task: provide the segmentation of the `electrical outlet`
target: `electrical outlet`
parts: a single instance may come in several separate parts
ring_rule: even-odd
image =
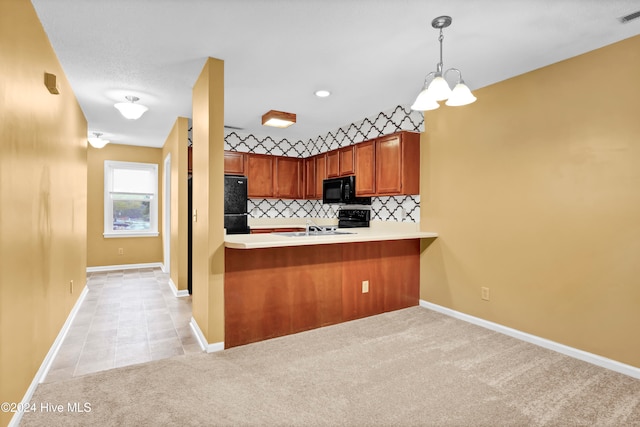
[[[122,248],[118,248],[118,255],[124,255],[124,249]]]
[[[74,281],[72,280],[70,280],[69,287],[70,294],[73,294],[73,285]]]
[[[369,281],[367,280],[363,281],[362,282],[362,293],[368,293],[369,291]]]
[[[481,287],[481,299],[484,300],[488,301],[490,300],[489,293],[489,288],[487,287]]]

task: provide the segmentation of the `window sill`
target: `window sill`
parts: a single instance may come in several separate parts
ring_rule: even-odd
[[[121,232],[115,233],[117,232],[110,232],[106,233],[102,233],[105,238],[121,238],[144,237],[158,237],[160,232],[127,232],[125,233]]]

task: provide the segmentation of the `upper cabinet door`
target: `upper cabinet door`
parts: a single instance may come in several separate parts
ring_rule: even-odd
[[[338,150],[331,150],[326,155],[326,172],[327,178],[337,177],[340,176],[340,159]]]
[[[390,194],[399,194],[402,190],[402,162],[401,139],[399,135],[392,135],[390,136],[381,137],[376,140],[376,193],[381,195]]]
[[[375,147],[375,139],[354,145],[355,153],[355,164],[356,186],[356,196],[371,196],[375,195],[375,162],[376,158]]]
[[[302,159],[291,157],[276,157],[276,161],[275,165],[276,169],[275,174],[275,197],[287,199],[293,199],[302,198]]]
[[[323,180],[327,178],[327,154],[321,154],[314,157],[315,159],[315,169],[316,179],[315,183],[316,187],[315,196],[316,199],[322,199],[323,195]]]
[[[314,199],[316,195],[316,185],[315,162],[315,157],[310,157],[303,160],[304,168],[303,172],[304,192],[304,197],[308,199]]]
[[[247,154],[246,169],[246,175],[248,178],[248,197],[252,198],[263,197],[274,197],[274,156],[249,153],[251,154]]]
[[[419,133],[407,132],[401,132],[402,148],[402,195],[420,195],[420,139],[421,137]]]
[[[327,178],[330,178],[342,176],[353,175],[355,172],[354,145],[331,151],[327,153]]]
[[[244,153],[225,151],[224,154],[224,174],[232,174],[245,175],[245,157]]]
[[[419,194],[420,164],[420,135],[416,133],[406,132],[387,136],[376,139],[376,161],[375,165],[376,175],[376,195],[412,195]]]
[[[340,176],[352,175],[355,174],[354,148],[352,144],[352,146],[346,147],[339,149],[339,162]]]

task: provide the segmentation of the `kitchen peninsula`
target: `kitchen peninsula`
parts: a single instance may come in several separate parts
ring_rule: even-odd
[[[417,224],[379,222],[370,228],[346,229],[350,234],[322,236],[291,236],[268,233],[244,235],[227,235],[225,240],[225,347],[227,348],[316,328],[385,312],[417,305],[419,300],[419,279],[420,239],[434,239],[437,233],[419,231]]]

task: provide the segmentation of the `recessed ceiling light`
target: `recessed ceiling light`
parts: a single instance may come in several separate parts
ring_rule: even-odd
[[[285,128],[290,126],[296,123],[296,115],[292,113],[283,112],[281,111],[271,110],[262,116],[262,123],[263,125],[281,128]]]
[[[319,90],[315,92],[315,95],[322,98],[330,96],[331,93],[327,90]]]

